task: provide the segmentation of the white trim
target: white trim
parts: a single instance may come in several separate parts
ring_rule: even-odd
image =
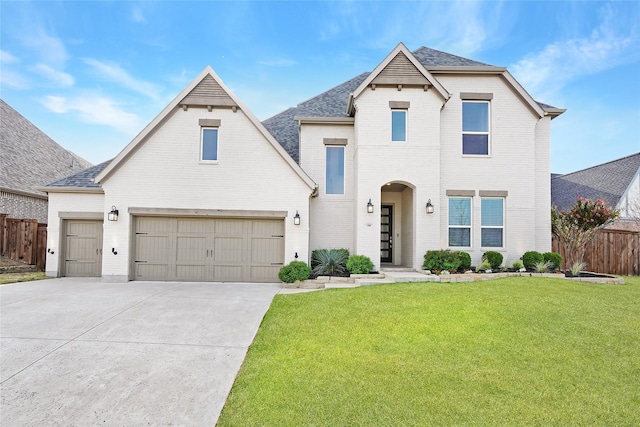
[[[206,127],[202,126],[200,133],[200,148],[199,163],[204,164],[218,164],[219,160],[219,144],[220,140],[219,136],[220,136],[218,127]],[[216,130],[216,142],[215,147],[216,145],[215,159],[203,159],[204,139],[204,133],[208,130]]]
[[[328,196],[344,196],[346,193],[346,151],[344,146],[327,145],[325,148],[325,159],[324,166],[325,164],[324,182],[325,186],[324,187],[324,194]],[[342,185],[342,193],[328,193],[327,174],[328,170],[327,165],[327,154],[329,149],[341,149],[342,151],[343,162]]]
[[[469,250],[473,248],[473,216],[474,210],[473,201],[473,197],[467,196],[447,196],[447,211],[446,215],[447,223],[447,231],[446,235],[447,241],[447,248],[454,250],[469,249]],[[469,199],[469,206],[470,210],[469,215],[469,225],[460,226],[456,225],[453,226],[449,224],[450,218],[449,211],[450,213],[450,199]],[[469,229],[469,246],[450,246],[450,240],[449,231],[451,228],[462,229]]]
[[[461,100],[461,155],[467,157],[465,156],[476,157],[480,157],[484,158],[491,157],[492,153],[491,146],[491,131],[492,125],[491,102],[484,100]],[[487,104],[487,132],[469,131],[464,131],[464,103]],[[464,135],[487,135],[487,154],[470,154],[464,153]]]
[[[506,217],[505,213],[506,211],[506,197],[481,197],[480,200],[480,245],[482,249],[493,250],[506,248],[506,229],[505,225]],[[502,200],[502,226],[482,226],[482,201],[485,199],[489,199]],[[502,246],[484,246],[482,240],[482,230],[486,228],[487,229],[502,229]]]
[[[408,110],[406,109],[392,108],[391,111],[391,137],[390,139],[392,143],[398,143],[407,142],[408,140]],[[393,113],[395,112],[400,112],[404,113],[404,139],[402,140],[394,140],[393,137]]]

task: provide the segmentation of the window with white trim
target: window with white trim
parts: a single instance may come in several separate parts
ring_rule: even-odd
[[[489,142],[490,136],[489,129],[490,117],[489,101],[462,101],[462,154],[467,155],[489,155]]]
[[[402,110],[391,110],[392,124],[392,142],[406,142],[407,126],[407,110]]]
[[[450,197],[448,200],[448,210],[449,214],[448,221],[448,245],[451,247],[471,247],[471,197]]]
[[[504,247],[504,198],[497,198],[481,197],[481,246],[485,247],[500,248]]]
[[[203,127],[201,130],[201,155],[200,157],[201,161],[218,161],[218,128]]]
[[[343,146],[326,146],[326,182],[325,180],[326,187],[325,194],[344,194],[344,186],[345,188],[344,179],[345,172],[344,155],[345,151]]]

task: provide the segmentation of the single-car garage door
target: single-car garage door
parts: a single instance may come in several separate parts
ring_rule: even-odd
[[[90,277],[101,276],[103,221],[83,220],[65,220],[63,223],[64,234],[65,238],[64,243],[64,255],[62,275],[68,277]]]
[[[135,217],[134,280],[202,281],[278,282],[278,272],[284,261],[284,220],[280,219],[189,218]]]

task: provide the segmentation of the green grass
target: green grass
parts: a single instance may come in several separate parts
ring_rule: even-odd
[[[456,425],[625,426],[640,425],[640,278],[626,278],[627,285],[598,285],[543,278],[512,278],[478,283],[444,284],[396,284],[276,296],[249,351],[219,421],[219,426],[407,426]]]
[[[29,273],[10,273],[0,274],[0,285],[5,284],[30,281],[46,279],[48,278],[44,272],[31,272]]]

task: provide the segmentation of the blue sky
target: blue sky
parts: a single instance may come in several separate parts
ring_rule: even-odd
[[[569,110],[552,122],[552,172],[567,173],[640,151],[640,1],[550,1],[330,2],[290,2],[55,1],[0,1],[0,97],[60,144],[95,164],[113,157],[193,79],[209,64],[261,121],[376,66],[401,41],[413,50],[423,45],[498,66],[506,66],[536,100]]]

